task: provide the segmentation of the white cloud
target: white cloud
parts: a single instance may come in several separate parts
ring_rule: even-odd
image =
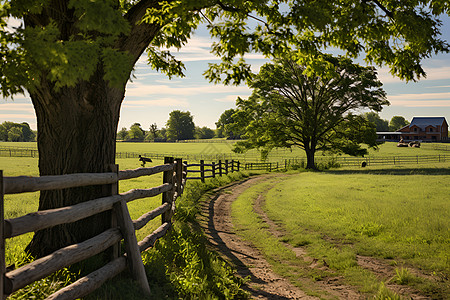
[[[153,95],[185,95],[183,96],[192,95],[212,94],[223,93],[244,93],[248,94],[248,87],[244,86],[240,86],[236,87],[234,86],[212,85],[184,86],[172,86],[160,84],[158,85],[147,85],[140,83],[136,82],[128,85],[126,95],[128,97],[141,97]]]
[[[426,73],[427,73],[427,77],[425,78],[420,79],[420,82],[434,80],[450,80],[450,67],[430,67],[428,68],[424,68]],[[389,68],[384,67],[379,69],[378,70],[378,78],[384,83],[404,83],[407,81],[403,81],[396,77],[392,76],[389,72]]]
[[[243,94],[239,95],[228,95],[222,98],[218,98],[214,99],[215,101],[220,102],[235,103],[237,98],[239,97],[243,98],[247,98],[250,93],[250,92],[246,95]]]
[[[20,111],[33,112],[34,114],[34,109],[31,103],[0,103],[0,111]]]
[[[450,107],[450,92],[443,93],[428,93],[406,94],[394,95],[388,96],[388,99],[391,103],[391,105],[399,106],[416,107]]]
[[[0,119],[7,120],[28,119],[35,119],[35,115],[33,114],[0,114]]]

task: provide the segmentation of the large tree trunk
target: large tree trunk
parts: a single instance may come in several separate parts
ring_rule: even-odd
[[[51,84],[43,84],[36,90],[30,93],[37,115],[38,135],[39,165],[40,176],[88,172],[103,172],[108,171],[109,166],[115,162],[115,143],[120,107],[125,91],[125,86],[117,89],[109,87],[102,77],[103,71],[99,69],[89,82],[83,82],[72,88],[63,88],[56,92],[52,88]],[[110,224],[110,214],[102,214],[70,224],[58,226],[37,232],[28,246],[28,250],[34,257],[40,257],[66,245],[85,240],[105,230]],[[61,207],[78,203],[108,195],[110,191],[107,186],[93,186],[87,187],[40,192],[39,210]]]
[[[306,169],[316,169],[315,160],[315,151],[311,149],[305,149],[307,160],[307,161]]]

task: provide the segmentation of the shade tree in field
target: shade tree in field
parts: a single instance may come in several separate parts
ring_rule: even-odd
[[[315,71],[324,59],[320,53],[326,47],[338,47],[352,58],[362,54],[369,63],[388,66],[393,74],[403,79],[414,80],[426,75],[421,66],[422,60],[437,52],[448,51],[448,44],[440,39],[439,32],[440,26],[439,15],[449,13],[448,0],[394,1],[357,0],[339,1],[320,0],[316,1],[278,1],[204,0],[192,1],[112,0],[95,1],[87,0],[3,0],[0,4],[0,92],[5,97],[27,92],[31,98],[37,118],[40,175],[51,175],[106,171],[115,160],[115,142],[121,105],[124,98],[126,84],[138,59],[146,52],[151,67],[170,76],[183,75],[184,67],[167,49],[183,47],[199,24],[205,23],[214,41],[211,51],[222,60],[210,65],[205,75],[210,81],[230,84],[244,82],[251,74],[250,67],[243,58],[244,53],[258,52],[268,57],[280,57],[290,49],[294,49],[297,62],[306,65],[309,71]],[[104,230],[111,222],[106,214],[65,226],[61,226],[36,233],[28,250],[35,256],[41,256],[70,243],[86,239]],[[40,192],[39,210],[75,204],[106,195],[108,188],[100,186],[56,191]],[[15,18],[21,24],[13,28],[7,28],[9,18]],[[249,26],[249,20],[258,25]]]
[[[195,125],[193,121],[193,117],[189,111],[184,112],[179,110],[174,110],[169,114],[169,118],[166,124],[167,130],[167,138],[172,141],[179,140],[183,140],[194,139],[195,131]]]
[[[375,127],[362,117],[352,114],[360,109],[369,109],[380,112],[382,105],[387,105],[386,95],[374,69],[370,67],[362,67],[343,57],[333,57],[329,54],[326,58],[326,64],[313,73],[306,73],[308,67],[298,64],[290,58],[278,59],[261,67],[260,72],[248,84],[253,90],[252,95],[246,100],[239,98],[237,102],[238,109],[234,116],[237,121],[233,126],[243,131],[245,140],[236,143],[234,150],[240,152],[255,148],[260,149],[264,155],[274,148],[281,147],[299,147],[306,152],[307,162],[307,168],[316,168],[314,158],[316,151],[325,151],[342,152],[352,155],[362,155],[368,152],[365,148],[361,148],[360,144],[364,143],[371,147],[376,147],[376,138]]]

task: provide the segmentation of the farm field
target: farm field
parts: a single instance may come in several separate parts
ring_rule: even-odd
[[[164,154],[207,154],[216,152],[219,154],[229,154],[240,155],[232,152],[232,148],[234,141],[212,140],[208,142],[190,142],[168,143],[144,143],[116,142],[117,152],[155,153]],[[450,144],[442,144],[424,143],[421,148],[409,148],[411,147],[402,148],[396,147],[397,143],[393,142],[387,142],[380,145],[378,150],[369,149],[369,156],[376,156],[381,155],[385,156],[416,155],[429,155],[436,154],[436,150],[432,149],[436,146],[450,150]],[[304,156],[304,151],[300,149],[293,149],[293,151],[286,149],[274,149],[270,155],[278,157],[284,156],[287,157],[293,157]],[[0,142],[0,148],[6,147],[37,149],[37,142]],[[260,155],[256,150],[252,150],[246,153],[250,156]]]
[[[398,294],[420,295],[435,299],[443,299],[449,295],[450,257],[450,169],[447,165],[442,168],[421,169],[397,168],[360,172],[356,170],[342,169],[319,173],[311,172],[274,177],[245,191],[232,205],[232,215],[238,234],[249,240],[262,251],[275,270],[312,294],[317,293],[314,287],[314,281],[320,281],[331,276],[343,276],[344,283],[368,295],[381,294],[380,289],[387,289]],[[368,268],[367,261],[383,266],[383,272]],[[292,249],[306,254],[312,261],[296,257]],[[264,216],[255,212],[259,204],[264,212]],[[274,237],[274,225],[281,236]],[[272,225],[264,221],[264,217],[271,219]],[[299,276],[307,279],[299,281]]]

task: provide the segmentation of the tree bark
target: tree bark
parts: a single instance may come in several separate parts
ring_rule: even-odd
[[[305,147],[305,151],[307,159],[307,162],[306,169],[311,169],[315,170],[316,169],[315,160],[315,148],[309,147]]]
[[[55,92],[51,83],[42,80],[40,87],[29,93],[36,111],[38,132],[39,167],[40,175],[55,175],[90,172],[95,173],[108,171],[108,167],[115,162],[115,141],[119,117],[120,105],[125,95],[125,84],[120,88],[111,88],[103,78],[103,71],[101,65],[89,82],[82,82],[72,88],[62,88]],[[33,257],[42,257],[60,248],[76,242],[80,242],[98,234],[110,226],[110,213],[105,213],[70,224],[62,225],[36,232],[27,249]],[[106,186],[91,186],[85,187],[40,192],[39,210],[54,208],[71,205],[109,195],[111,190]]]

